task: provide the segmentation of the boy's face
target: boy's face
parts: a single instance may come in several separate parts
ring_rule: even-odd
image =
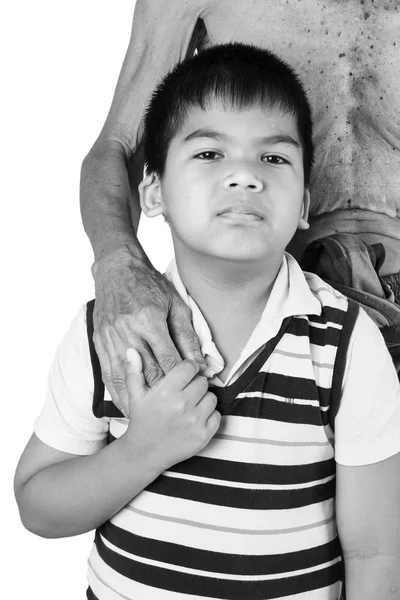
[[[183,251],[237,261],[257,261],[267,258],[279,258],[298,227],[307,228],[309,195],[304,189],[302,151],[295,121],[292,116],[258,106],[240,111],[225,107],[215,102],[206,111],[199,108],[190,110],[183,126],[169,146],[163,179],[148,177],[141,184],[142,209],[150,216],[164,213],[170,224],[176,252]]]

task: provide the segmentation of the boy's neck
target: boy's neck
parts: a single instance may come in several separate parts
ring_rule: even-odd
[[[245,263],[241,264],[224,260],[219,262],[214,258],[208,260],[206,256],[194,261],[187,256],[183,258],[177,255],[176,260],[179,273],[184,284],[189,293],[199,306],[219,306],[219,301],[223,300],[226,309],[238,310],[241,306],[244,310],[258,305],[264,307],[273,283],[281,265],[282,260],[272,266],[267,260],[258,264]]]
[[[267,259],[261,263],[238,263],[195,255],[176,252],[176,260],[179,274],[188,292],[199,307],[210,328],[213,339],[226,362],[226,367],[223,372],[225,376],[237,359],[255,327],[260,319],[282,262],[282,256],[273,262]]]

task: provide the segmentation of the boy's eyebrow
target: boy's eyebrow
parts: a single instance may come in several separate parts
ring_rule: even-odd
[[[232,138],[229,136],[221,132],[206,128],[201,128],[189,133],[183,140],[183,144],[197,138],[209,138],[218,141],[225,142]],[[257,142],[261,144],[268,144],[273,145],[281,143],[291,145],[297,148],[301,147],[300,143],[288,134],[275,134],[270,136],[265,136],[257,138]]]
[[[197,138],[208,138],[212,139],[216,141],[228,141],[228,136],[220,132],[207,128],[201,128],[192,132],[183,139],[184,144],[185,143]]]
[[[267,136],[259,138],[258,139],[259,142],[265,144],[270,144],[272,145],[282,143],[286,144],[291,145],[297,148],[301,148],[301,143],[288,134],[274,134],[276,135]]]

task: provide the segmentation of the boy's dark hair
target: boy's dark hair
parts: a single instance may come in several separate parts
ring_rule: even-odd
[[[313,159],[312,127],[311,110],[303,87],[294,71],[285,63],[269,51],[252,45],[235,43],[211,47],[180,63],[162,80],[153,93],[144,119],[144,153],[147,172],[163,176],[169,144],[179,131],[189,110],[195,107],[206,108],[210,100],[220,101],[236,109],[244,109],[257,104],[292,114],[295,118],[302,147],[305,186],[308,186]]]

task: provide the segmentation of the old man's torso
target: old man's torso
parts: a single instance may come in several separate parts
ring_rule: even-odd
[[[312,197],[312,215],[316,225],[313,230],[326,234],[335,232],[333,221],[342,223],[338,230],[360,232],[373,243],[376,235],[385,235],[389,253],[399,254],[400,220],[400,0],[257,0],[213,0],[205,3],[201,15],[207,31],[202,47],[232,41],[257,44],[271,49],[293,66],[305,85],[313,108],[316,156],[311,185]],[[325,217],[336,210],[334,220]]]

